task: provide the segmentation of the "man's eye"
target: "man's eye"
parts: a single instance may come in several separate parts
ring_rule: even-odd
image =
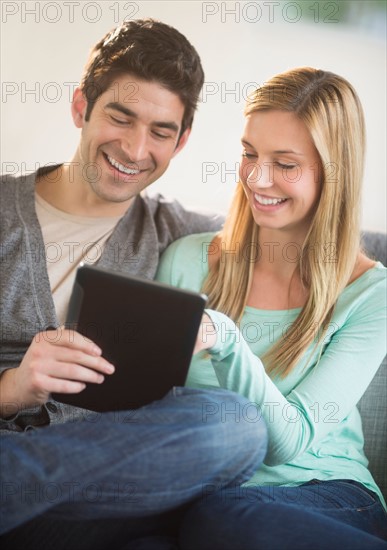
[[[164,134],[154,131],[153,132],[154,136],[155,136],[160,139],[166,139],[170,137],[169,135]]]
[[[115,123],[123,125],[128,123],[128,121],[126,120],[119,119],[112,116],[111,117],[112,121],[116,122]]]

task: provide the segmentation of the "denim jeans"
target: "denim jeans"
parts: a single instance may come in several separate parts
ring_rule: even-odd
[[[158,527],[176,519],[187,504],[205,492],[207,486],[220,488],[244,482],[252,475],[264,458],[267,445],[266,428],[262,422],[251,422],[238,413],[248,401],[244,397],[224,390],[205,391],[187,388],[174,388],[165,398],[131,412],[107,413],[92,417],[92,421],[71,422],[22,433],[13,433],[2,437],[0,450],[1,492],[1,512],[0,533],[11,532],[9,537],[28,526],[31,533],[42,528],[39,548],[46,548],[49,525],[57,526],[56,537],[64,541],[74,526],[82,526],[82,539],[86,538],[84,548],[118,548],[122,542],[157,531]],[[101,546],[87,542],[88,534],[101,532],[101,524],[115,534],[123,529],[121,540],[113,546],[107,541]],[[28,536],[24,539],[23,548],[27,548],[32,539]],[[75,548],[81,548],[83,543],[80,537]]]
[[[362,550],[387,550],[387,515],[376,494],[366,489],[362,484],[349,480],[339,480],[325,481],[314,480],[297,487],[228,487],[193,504],[185,515],[181,526],[179,546],[182,550]]]

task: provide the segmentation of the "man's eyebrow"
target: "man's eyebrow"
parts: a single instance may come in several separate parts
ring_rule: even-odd
[[[117,111],[125,115],[136,119],[138,118],[138,114],[130,109],[117,102],[109,102],[104,108],[109,108]],[[170,129],[176,133],[178,133],[180,129],[176,123],[174,122],[159,121],[155,121],[151,124],[160,128]]]

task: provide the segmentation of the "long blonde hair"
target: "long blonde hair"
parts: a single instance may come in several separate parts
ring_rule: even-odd
[[[254,92],[247,102],[245,115],[260,111],[277,110],[293,112],[304,122],[310,133],[321,160],[322,168],[320,197],[299,257],[298,268],[301,280],[308,291],[307,301],[289,331],[263,357],[267,372],[285,377],[294,367],[313,341],[321,342],[328,328],[338,296],[347,284],[353,271],[360,248],[360,200],[365,148],[364,116],[358,96],[352,86],[343,78],[330,72],[306,67],[297,68],[275,76]],[[224,250],[244,250],[243,261],[234,254],[225,254],[212,266],[202,289],[209,298],[209,307],[222,311],[238,322],[242,317],[251,286],[258,240],[259,229],[254,220],[242,185],[239,181],[225,225],[219,236]]]

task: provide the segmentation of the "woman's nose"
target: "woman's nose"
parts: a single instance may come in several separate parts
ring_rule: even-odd
[[[273,163],[264,162],[263,163],[254,165],[247,178],[247,182],[250,187],[265,188],[272,186],[274,177],[273,170]]]

